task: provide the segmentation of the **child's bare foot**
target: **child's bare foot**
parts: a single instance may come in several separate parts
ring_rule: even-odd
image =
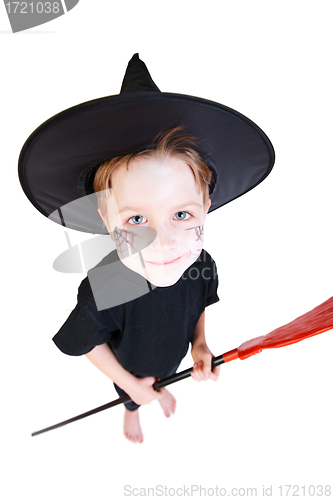
[[[166,417],[170,417],[175,411],[176,407],[176,400],[174,397],[167,389],[163,388],[162,391],[163,395],[159,402],[163,410]]]
[[[143,441],[143,436],[140,425],[138,409],[133,411],[128,411],[130,410],[125,409],[124,428],[124,433],[127,439],[135,443],[137,442],[142,443]]]

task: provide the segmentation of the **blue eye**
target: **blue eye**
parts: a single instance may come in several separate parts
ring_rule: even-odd
[[[140,215],[137,215],[132,217],[127,221],[131,224],[133,224],[137,225],[148,221],[144,217]],[[143,220],[144,219],[146,220]]]
[[[186,220],[192,216],[190,214],[186,212],[180,211],[175,214],[176,219],[179,220]]]

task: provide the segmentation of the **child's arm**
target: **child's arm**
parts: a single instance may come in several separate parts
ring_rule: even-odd
[[[205,312],[204,310],[199,319],[192,338],[192,348],[191,352],[194,363],[193,370],[191,374],[192,378],[197,381],[212,379],[212,380],[216,381],[218,378],[220,367],[216,367],[212,372],[211,367],[211,363],[213,355],[209,349],[206,343],[205,334]]]
[[[154,390],[152,386],[155,381],[154,377],[137,378],[122,367],[115,357],[108,344],[103,344],[97,346],[85,355],[100,371],[101,371],[111,379],[117,385],[127,393],[136,404],[140,405],[149,403],[154,399],[160,399],[162,396],[162,392]]]

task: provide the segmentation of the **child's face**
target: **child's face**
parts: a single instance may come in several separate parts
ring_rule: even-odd
[[[147,159],[138,159],[130,163],[129,170],[124,166],[119,167],[112,175],[112,187],[107,203],[107,217],[99,211],[112,237],[116,241],[118,254],[124,265],[143,276],[155,286],[170,286],[177,282],[186,269],[198,258],[203,246],[203,225],[211,200],[203,207],[203,193],[197,191],[193,172],[185,162],[176,158],[164,159],[151,158]],[[157,237],[140,251],[131,255],[131,250],[138,249],[136,233],[140,233],[140,227],[155,229]]]

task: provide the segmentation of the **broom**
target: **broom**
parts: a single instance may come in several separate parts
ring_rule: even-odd
[[[295,343],[333,328],[333,297],[332,297],[312,310],[306,313],[287,324],[273,331],[265,336],[261,336],[245,342],[238,347],[219,356],[212,359],[212,369],[224,363],[229,362],[238,358],[243,360],[255,354],[259,353],[264,349],[283,347]],[[32,433],[33,436],[49,431],[104,410],[123,403],[127,403],[131,401],[130,396],[123,396],[111,402],[79,415],[54,425]],[[155,382],[152,387],[157,390],[190,376],[193,369],[189,368],[166,378]]]

